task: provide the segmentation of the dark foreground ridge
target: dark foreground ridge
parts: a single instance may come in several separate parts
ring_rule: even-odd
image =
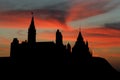
[[[118,73],[104,58],[98,57],[93,57],[92,54],[89,49],[88,43],[87,41],[85,42],[83,38],[82,34],[80,31],[78,37],[73,48],[71,48],[71,46],[69,43],[66,45],[63,44],[63,38],[62,34],[58,29],[56,32],[56,42],[36,42],[36,31],[34,23],[34,17],[32,17],[31,23],[29,28],[28,31],[28,40],[24,41],[21,43],[18,42],[20,41],[16,38],[14,38],[11,44],[10,57],[4,57],[0,58],[0,65],[11,65],[15,64],[20,65],[27,65],[42,66],[49,65],[49,67],[54,65],[54,67],[58,65],[59,66],[63,66],[65,70],[67,70],[71,67],[70,71],[71,70],[79,72],[85,71],[88,72],[100,72],[105,73],[103,72],[112,73]],[[69,64],[69,68],[68,66]]]

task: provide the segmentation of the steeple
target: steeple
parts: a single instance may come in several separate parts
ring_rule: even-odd
[[[83,41],[83,37],[81,32],[80,31],[77,39],[77,41]]]
[[[34,20],[34,16],[32,11],[32,18],[31,23],[29,29],[34,29],[35,30]]]
[[[83,41],[83,37],[81,31],[81,26],[79,29],[79,33],[77,39],[77,41]]]
[[[84,38],[83,37],[81,31],[79,33],[76,41],[74,47],[81,47],[85,46]]]
[[[36,42],[36,31],[34,23],[34,19],[33,12],[32,13],[32,18],[28,31],[28,43],[33,44]]]

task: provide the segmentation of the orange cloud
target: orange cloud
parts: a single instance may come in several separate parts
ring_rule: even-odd
[[[105,28],[94,28],[92,29],[93,28],[89,29],[83,30],[84,36],[85,34],[85,39],[89,41],[91,43],[91,47],[92,46],[100,48],[101,46],[101,48],[110,47],[116,46],[119,47],[120,45],[120,34],[119,36],[120,32],[120,31],[115,29]]]
[[[0,20],[1,18],[0,23],[0,28],[28,28],[31,21],[31,15],[27,15],[25,16],[21,14],[15,14],[11,13],[10,15],[6,13],[5,14],[1,13],[0,14]],[[35,16],[34,20],[35,18],[35,24],[36,28],[47,29],[59,29],[64,30],[62,29],[67,30],[65,29],[69,30],[67,29],[72,29],[72,27],[70,27],[65,24],[61,23],[59,20],[52,18],[45,19],[41,18]]]
[[[58,7],[54,6],[59,9],[52,10],[48,8],[47,10],[47,8],[28,10],[12,10],[4,12],[0,12],[0,27],[13,28],[27,28],[29,23],[30,23],[31,18],[30,13],[32,11],[34,11],[37,18],[34,20],[36,20],[35,24],[36,22],[36,27],[45,28],[54,28],[67,29],[71,28],[66,25],[67,23],[68,22],[79,19],[87,18],[88,17],[97,15],[105,12],[106,11],[110,10],[108,9],[105,10],[103,6],[109,2],[109,0],[105,0],[97,1],[99,0],[95,0],[91,1],[72,1],[71,5],[69,5],[69,8],[61,10],[61,8],[60,10],[58,5]]]
[[[8,56],[9,56],[10,48],[10,42],[9,44],[10,41],[4,37],[0,36],[0,43],[1,41],[0,46],[0,55],[1,57]]]
[[[103,0],[99,1],[96,0],[92,1],[88,1],[78,2],[72,6],[71,7],[68,11],[68,14],[66,20],[67,22],[79,19],[82,19],[97,15],[102,13],[106,13],[104,12],[109,11],[109,9],[105,10],[103,6],[107,4],[109,1],[110,0]]]

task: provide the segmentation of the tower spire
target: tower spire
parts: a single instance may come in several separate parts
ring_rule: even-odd
[[[79,28],[79,32],[78,36],[77,41],[81,41],[82,40],[83,42],[83,37],[81,31],[81,27]]]
[[[36,31],[34,23],[34,17],[33,12],[31,12],[32,18],[28,31],[28,43],[32,43],[32,44],[36,42]]]
[[[31,22],[30,27],[31,28],[35,29],[34,20],[34,14],[35,13],[31,12],[32,18]]]

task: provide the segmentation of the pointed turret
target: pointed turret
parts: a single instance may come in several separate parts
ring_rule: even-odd
[[[80,31],[77,39],[77,41],[83,41],[82,33]]]
[[[91,55],[89,51],[88,42],[85,43],[82,35],[80,31],[76,42],[73,48],[72,47],[72,52],[74,63],[77,64],[84,63],[84,62],[89,60],[91,57]]]
[[[36,40],[36,31],[34,23],[34,17],[32,12],[32,18],[29,29],[28,30],[28,43],[31,44],[35,44]]]
[[[31,23],[29,29],[31,29],[35,30],[34,19],[33,12],[32,14],[32,18]]]
[[[77,39],[77,43],[79,41],[83,41],[83,37],[81,32],[81,28],[80,27],[79,32]]]
[[[75,42],[75,46],[80,46],[78,47],[83,46],[85,45],[85,43],[81,32],[79,32],[76,43]]]

